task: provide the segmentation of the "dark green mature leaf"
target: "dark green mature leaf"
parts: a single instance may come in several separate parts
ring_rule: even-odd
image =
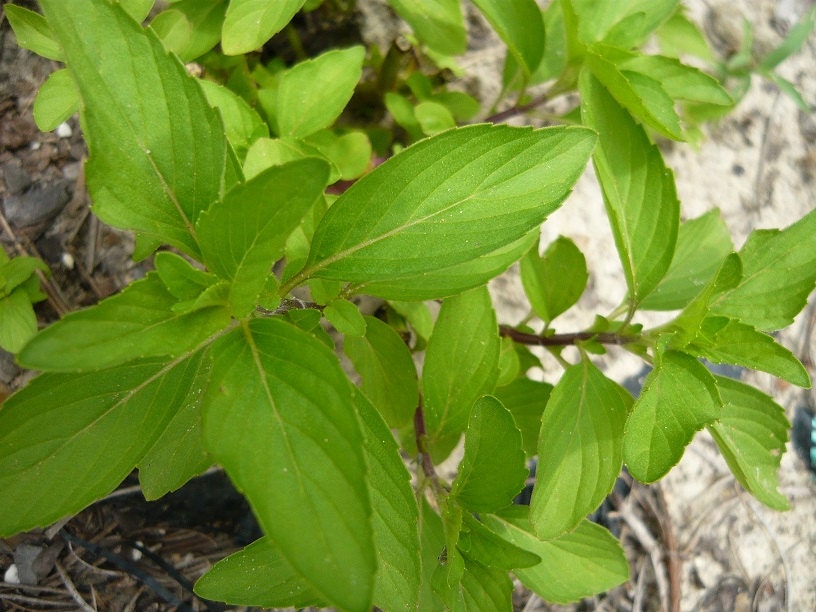
[[[234,605],[272,607],[304,607],[311,606],[324,607],[327,601],[293,567],[281,550],[275,546],[274,541],[267,536],[258,540],[241,550],[232,554],[218,562],[195,583],[194,591],[201,597]]]
[[[596,508],[611,490],[623,464],[622,445],[624,427],[633,400],[627,391],[606,377],[589,360],[585,359],[567,370],[553,390],[543,415],[538,443],[539,460],[530,508],[530,518],[536,534],[542,539],[549,540],[571,531],[582,522],[585,516]]]
[[[457,55],[463,53],[466,47],[466,32],[459,0],[388,0],[393,9],[410,25],[422,43],[439,53],[446,55]]]
[[[505,44],[517,63],[528,77],[535,71],[541,61],[544,52],[545,32],[541,10],[534,0],[472,0]]]
[[[221,46],[226,55],[237,55],[253,51],[261,46],[275,34],[284,28],[304,4],[306,0],[277,0],[273,3],[266,0],[231,0],[224,20]]]
[[[374,587],[373,604],[384,610],[398,610],[418,601],[421,586],[420,551],[417,499],[411,486],[411,478],[400,455],[396,442],[387,425],[365,397],[356,392],[355,401],[365,442],[364,453],[369,479],[373,486],[370,491],[371,499],[373,535],[378,564]]]
[[[275,97],[274,115],[273,119],[277,134],[282,137],[305,137],[331,125],[340,115],[350,99],[361,76],[365,50],[361,45],[344,49],[337,49],[326,52],[312,59],[301,62],[283,73],[280,77]]]
[[[82,124],[91,154],[86,166],[86,178],[96,214],[108,224],[138,232],[151,244],[168,243],[195,257],[199,252],[195,226],[199,214],[220,198],[225,174],[227,144],[218,114],[209,105],[201,90],[179,61],[168,53],[152,31],[142,29],[119,5],[91,0],[43,0],[42,5],[48,21],[64,50],[69,70],[76,80],[83,101]]]
[[[666,166],[658,148],[650,142],[645,133],[593,75],[585,71],[580,77],[580,89],[582,97],[582,118],[587,125],[598,131],[600,138],[593,157],[617,247],[624,269],[632,300],[637,304],[656,287],[669,268],[674,252],[679,222],[679,206],[672,172]]]
[[[120,293],[104,300],[95,306],[75,312],[46,328],[31,341],[19,355],[19,362],[26,367],[40,370],[74,372],[108,367],[147,357],[181,355],[229,324],[229,313],[221,305],[178,314],[172,309],[178,301],[165,287],[156,273],[149,273],[145,279],[133,283]]]
[[[569,0],[579,19],[578,35],[582,42],[589,44],[602,41],[621,48],[639,47],[650,33],[673,14],[678,0],[616,0],[612,2],[598,2],[594,0]]]
[[[498,375],[498,362],[500,347],[495,314],[487,287],[480,287],[447,300],[443,303],[427,348],[422,377],[423,405],[428,437],[436,458],[441,459],[448,454],[467,425],[468,418],[476,400],[483,395],[491,393]]]
[[[524,585],[549,602],[566,604],[610,589],[629,579],[629,566],[620,543],[604,528],[587,520],[582,521],[575,530],[556,539],[547,541],[539,540],[532,532],[532,527],[525,515],[526,507],[512,507],[502,512],[501,517],[491,516],[484,517],[486,524],[497,533],[514,544],[539,556],[542,562],[528,568],[516,568],[514,573]]]
[[[343,349],[362,379],[361,389],[391,428],[400,428],[408,425],[418,405],[418,386],[416,369],[410,351],[402,339],[391,326],[376,318],[366,316],[365,321],[366,325],[365,336],[361,338],[350,336],[345,338]]]
[[[76,84],[67,69],[61,69],[52,72],[39,90],[33,106],[33,115],[38,128],[45,132],[53,130],[79,110],[80,99]]]
[[[762,330],[776,330],[791,324],[795,315],[804,307],[816,281],[816,242],[813,238],[816,233],[816,209],[784,230],[757,230],[752,233],[740,251],[744,275],[740,285],[724,294],[712,305],[711,312],[736,319]]]
[[[199,353],[181,357],[171,362],[155,360],[135,362],[104,370],[81,374],[43,374],[5,402],[0,409],[0,488],[5,499],[15,501],[0,506],[0,534],[8,535],[49,524],[84,507],[113,490],[134,468],[192,393],[202,358]]]
[[[446,267],[425,273],[419,273],[392,281],[385,280],[361,285],[358,292],[387,299],[408,300],[425,300],[445,298],[479,286],[502,273],[527,252],[536,241],[540,232],[537,228],[523,237],[507,246],[467,262]]]
[[[544,321],[548,323],[576,303],[585,289],[588,278],[585,258],[573,241],[568,238],[561,236],[548,246],[544,254],[539,256],[537,245],[521,260],[520,273],[525,292],[536,314]]]
[[[201,402],[204,390],[209,381],[209,359],[205,357],[194,364],[196,370],[190,370],[189,390],[185,399],[179,405],[156,439],[152,446],[138,463],[139,481],[143,494],[147,500],[155,500],[172,491],[176,490],[193,477],[205,471],[213,462],[203,443],[201,415]]]
[[[55,39],[54,33],[45,18],[39,14],[26,8],[9,3],[5,3],[3,9],[17,40],[18,45],[48,59],[59,61],[63,61],[63,53],[59,43]]]
[[[352,398],[353,390],[333,352],[313,336],[278,318],[250,320],[212,345],[212,380],[203,402],[205,445],[247,497],[261,525],[293,568],[308,581],[321,598],[342,608],[358,610],[370,607],[376,567],[373,549],[370,507],[362,435]]]
[[[696,218],[682,223],[679,228],[675,253],[668,271],[657,286],[640,304],[640,309],[653,310],[672,310],[682,308],[687,305],[716,274],[723,260],[733,249],[730,233],[716,208]]]
[[[626,464],[633,476],[642,482],[650,483],[664,476],[681,458],[685,448],[698,430],[719,418],[722,404],[713,376],[701,363],[689,355],[678,351],[670,350],[657,355],[655,367],[645,380],[640,396],[636,402],[626,427],[623,449]]]
[[[312,276],[356,282],[375,283],[385,281],[397,283],[477,259],[521,239],[535,228],[564,201],[584,167],[595,140],[594,133],[583,128],[549,128],[538,130],[500,126],[475,125],[442,133],[404,150],[358,181],[338,199],[323,218],[316,231],[307,265],[298,277],[307,278]]]
[[[788,437],[789,423],[782,408],[769,397],[753,387],[728,378],[717,377],[717,384],[724,403],[720,418],[717,422],[710,424],[708,428],[730,468],[742,486],[769,507],[779,510],[789,509],[790,505],[785,496],[778,492],[777,474]]]
[[[495,397],[485,396],[476,401],[471,412],[465,436],[465,448],[458,474],[452,486],[451,493],[462,506],[473,512],[492,512],[511,504],[513,499],[522,489],[528,473],[522,448],[522,438],[511,414]]]
[[[705,319],[698,334],[686,350],[715,363],[724,363],[742,366],[767,372],[802,387],[810,387],[810,380],[807,370],[790,351],[778,343],[770,336],[757,330],[749,325],[723,317],[713,316]]]
[[[551,384],[532,380],[528,378],[521,378],[508,385],[497,389],[494,394],[512,414],[516,423],[522,434],[524,451],[527,457],[532,457],[538,453],[538,439],[541,428],[541,419],[553,388]]]
[[[270,273],[272,265],[282,254],[287,239],[322,193],[328,176],[328,165],[320,159],[308,158],[270,168],[244,184],[234,187],[222,200],[201,216],[197,227],[204,261],[208,268],[223,278],[232,281],[230,292],[230,304],[237,317],[244,316],[254,307]]]

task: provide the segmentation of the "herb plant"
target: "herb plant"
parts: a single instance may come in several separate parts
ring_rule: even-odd
[[[788,507],[775,479],[789,426],[781,406],[752,386],[712,374],[702,361],[741,365],[808,387],[806,369],[772,336],[803,308],[816,280],[816,211],[784,230],[756,230],[737,253],[716,210],[681,224],[674,178],[654,141],[692,136],[695,117],[727,112],[735,102],[718,80],[676,58],[705,44],[676,1],[553,1],[543,12],[533,0],[472,0],[507,47],[503,87],[524,109],[529,86],[550,81],[549,97],[578,91],[580,102],[554,126],[537,129],[485,123],[455,127],[476,114],[481,104],[374,48],[355,46],[321,52],[287,67],[251,54],[302,10],[317,9],[320,1],[184,0],[172,3],[143,27],[153,0],[40,0],[44,15],[5,5],[20,44],[66,65],[44,84],[34,109],[40,126],[49,130],[77,109],[90,152],[85,175],[95,214],[104,222],[136,233],[136,258],[152,257],[156,269],[119,293],[33,333],[0,337],[22,366],[43,372],[0,407],[0,534],[14,534],[71,515],[113,490],[136,467],[145,497],[156,499],[218,463],[248,500],[265,536],[214,566],[196,585],[199,595],[231,603],[264,606],[334,606],[341,609],[510,610],[512,575],[549,602],[571,602],[626,581],[628,563],[614,535],[586,518],[607,496],[624,464],[639,482],[656,482],[675,465],[698,430],[708,429],[742,487],[773,509]],[[589,272],[582,252],[568,237],[540,246],[539,227],[566,199],[591,158],[628,286],[626,301],[587,330],[564,332],[553,325],[585,290]],[[390,1],[413,29],[415,52],[445,67],[465,48],[466,34],[459,0]],[[539,327],[499,324],[485,284],[519,260],[523,285]],[[361,126],[341,115],[354,94],[370,86],[412,143],[374,168],[371,159],[401,148],[373,124]],[[637,401],[592,362],[610,344],[631,351],[653,366]],[[33,260],[0,261],[3,313],[38,300]],[[556,385],[539,382],[542,363],[531,347],[551,352],[564,368]],[[435,469],[465,437],[456,479],[447,483]],[[535,456],[539,462],[530,506],[513,505]],[[641,310],[676,311],[672,321],[651,330],[636,322]],[[363,315],[354,299],[364,294],[382,300],[377,316]],[[179,59],[200,61],[211,80],[192,77]],[[357,374],[350,378],[334,350],[337,339]],[[769,70],[796,47],[793,41],[762,65]],[[655,36],[663,55],[640,50]],[[561,354],[566,345],[577,346],[576,359]],[[435,319],[427,303],[442,301]]]

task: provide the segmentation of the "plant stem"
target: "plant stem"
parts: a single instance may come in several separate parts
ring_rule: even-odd
[[[544,336],[523,332],[505,325],[499,325],[499,334],[504,337],[510,337],[513,341],[521,344],[537,346],[570,346],[582,341],[593,340],[602,344],[622,345],[636,341],[634,337],[621,335],[614,333],[580,332],[572,333],[556,334],[549,336]]]
[[[426,449],[427,433],[421,399],[414,414],[415,438],[418,454],[418,458],[424,474],[431,482],[436,482],[437,476],[430,455]]]

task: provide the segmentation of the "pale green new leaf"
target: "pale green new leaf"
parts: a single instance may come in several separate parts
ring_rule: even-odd
[[[753,387],[728,378],[717,377],[717,384],[724,403],[719,420],[708,427],[728,465],[742,486],[769,507],[779,510],[788,510],[790,505],[786,497],[779,492],[777,474],[788,437],[789,423],[782,408],[769,397]]]
[[[342,608],[360,610],[370,607],[376,567],[363,438],[353,402],[353,390],[332,350],[311,335],[276,317],[247,321],[212,345],[212,375],[203,402],[204,437],[206,446],[246,496],[264,532],[273,540],[287,561],[310,585],[322,600]]]
[[[45,18],[40,14],[17,5],[4,2],[3,9],[16,38],[18,46],[28,49],[45,58],[57,61],[64,61],[63,53],[60,45],[56,40],[54,34]]]
[[[426,275],[470,261],[513,243],[528,234],[564,201],[584,167],[596,139],[592,132],[583,128],[548,128],[537,130],[504,126],[477,125],[447,131],[404,150],[355,183],[334,203],[317,228],[306,268],[298,275],[307,278],[313,276],[363,283],[399,283],[402,279]]]
[[[208,52],[219,42],[227,4],[224,0],[184,0],[163,11],[152,20],[150,25],[168,49],[174,52],[184,61],[189,62]]]
[[[541,427],[541,418],[554,387],[547,383],[536,381],[523,377],[506,386],[497,389],[494,394],[512,414],[516,423],[522,434],[524,449],[527,457],[532,457],[538,453],[538,440]]]
[[[366,321],[356,304],[344,299],[335,299],[325,306],[323,310],[323,315],[332,326],[339,332],[349,337],[353,336],[358,337],[364,336],[366,331]]]
[[[423,101],[416,105],[414,109],[414,115],[424,135],[431,136],[456,127],[456,121],[451,113],[446,107],[439,103],[432,101]]]
[[[154,4],[154,0],[114,0],[119,3],[132,18],[138,22],[142,22],[149,14]]]
[[[353,94],[354,89],[361,77],[365,51],[363,46],[355,46],[345,49],[337,49],[326,52],[314,58],[298,63],[280,76],[275,101],[273,120],[278,136],[305,137],[331,125],[340,115]]]
[[[571,531],[580,524],[586,515],[594,510],[611,490],[623,464],[622,445],[624,427],[633,400],[627,391],[606,377],[586,358],[568,369],[553,390],[543,415],[538,443],[539,462],[536,471],[536,481],[530,505],[530,518],[536,534],[542,539],[549,540]]]
[[[640,309],[655,310],[673,310],[685,307],[716,274],[723,260],[733,249],[730,233],[716,208],[696,218],[682,223],[679,228],[675,252],[670,267],[658,285],[640,304]]]
[[[405,343],[392,327],[375,317],[365,317],[365,336],[360,338],[352,336],[345,337],[343,349],[362,379],[361,389],[391,428],[400,428],[408,425],[418,405],[418,386],[416,369],[410,351]]]
[[[588,278],[585,258],[573,241],[566,237],[560,236],[548,246],[544,254],[539,256],[538,245],[521,260],[520,269],[522,283],[527,297],[536,314],[544,321],[548,323],[576,303],[585,289]]]
[[[448,454],[466,427],[472,408],[479,397],[492,392],[498,375],[498,361],[500,349],[496,318],[490,295],[486,287],[482,286],[444,301],[427,347],[422,376],[423,407],[429,442],[436,458],[441,459]]]
[[[0,298],[0,347],[11,353],[18,353],[37,332],[37,319],[29,295],[24,287],[19,287]]]
[[[202,358],[199,353],[170,362],[154,360],[134,362],[109,369],[81,374],[43,374],[5,402],[0,409],[0,486],[4,499],[14,501],[0,506],[0,534],[5,536],[46,525],[80,510],[97,499],[111,492],[133,469],[152,445],[174,414],[190,398]]]
[[[198,298],[202,292],[216,283],[218,279],[215,275],[194,267],[184,258],[169,251],[161,251],[154,256],[154,264],[156,272],[164,285],[173,296],[180,300],[192,300]]]
[[[237,317],[244,316],[254,307],[271,271],[272,264],[282,255],[286,240],[321,195],[328,175],[327,163],[315,158],[307,158],[280,166],[274,166],[228,192],[224,198],[201,216],[197,229],[200,239],[204,263],[220,277],[232,281],[230,292],[230,303]]]
[[[466,47],[466,32],[459,0],[387,0],[391,6],[413,29],[420,41],[435,51],[444,55],[457,55],[463,53]]]
[[[203,89],[209,103],[219,110],[225,127],[227,137],[239,160],[243,160],[249,148],[257,139],[269,136],[268,127],[255,110],[250,107],[242,98],[229,89],[207,80],[200,80],[199,84]]]
[[[698,430],[720,418],[722,402],[713,376],[698,360],[687,354],[677,351],[669,350],[657,356],[655,367],[645,380],[640,396],[635,404],[626,427],[623,448],[625,462],[631,474],[641,482],[650,483],[664,476],[681,458],[685,448]]]
[[[674,252],[679,222],[679,206],[672,172],[666,165],[658,148],[650,142],[644,131],[615,100],[599,81],[588,72],[581,73],[582,119],[599,133],[599,145],[592,156],[600,183],[617,248],[623,265],[632,300],[636,305],[656,287],[669,268]]]
[[[617,64],[621,70],[639,72],[659,82],[668,95],[674,99],[723,106],[733,106],[734,102],[728,93],[716,79],[696,68],[683,64],[676,59],[658,55],[649,55],[632,53],[630,58]]]
[[[226,55],[237,55],[250,52],[260,47],[275,34],[284,28],[304,4],[305,0],[276,0],[272,2],[268,0],[231,0],[223,24],[221,46]]]
[[[678,57],[689,54],[694,55],[708,62],[713,63],[715,59],[709,43],[698,25],[688,18],[682,5],[678,5],[671,17],[661,25],[655,33],[658,43],[663,54],[673,57]]]
[[[517,427],[511,414],[495,397],[486,396],[477,400],[472,409],[465,434],[465,446],[464,455],[459,467],[459,472],[452,486],[451,493],[462,506],[473,512],[492,512],[511,504],[513,499],[522,489],[528,473],[525,463],[521,433]]]
[[[373,535],[378,567],[375,577],[373,603],[382,610],[398,610],[418,601],[421,581],[417,499],[411,486],[411,477],[400,455],[398,446],[386,423],[364,396],[355,392],[355,402],[364,439],[364,454],[368,478],[372,485],[370,489]]]
[[[301,608],[311,606],[324,607],[327,602],[319,593],[291,564],[272,539],[267,536],[254,542],[243,549],[230,555],[218,562],[196,582],[194,589],[199,596],[212,600],[239,606],[255,606],[267,608],[290,607]]]
[[[540,563],[528,568],[516,568],[514,573],[524,585],[549,602],[567,604],[613,588],[629,579],[629,564],[618,540],[602,527],[584,519],[575,530],[556,539],[547,541],[539,540],[532,532],[532,527],[525,515],[526,507],[511,507],[503,512],[501,517],[485,516],[486,525],[512,543],[541,557]]]
[[[86,166],[86,179],[96,215],[109,224],[138,232],[148,244],[168,243],[195,257],[200,253],[194,226],[200,213],[221,197],[227,157],[227,144],[219,116],[209,105],[201,90],[179,61],[168,53],[153,31],[142,29],[119,5],[91,0],[43,0],[42,5],[48,21],[64,50],[68,68],[75,79],[82,99],[81,120],[91,154]]]
[[[79,92],[73,79],[67,69],[60,69],[50,74],[48,78],[40,88],[35,99],[33,109],[33,115],[38,128],[45,132],[53,130],[72,115],[79,110],[80,102]]]
[[[146,278],[133,283],[120,293],[106,299],[94,306],[74,312],[41,331],[18,356],[20,364],[28,368],[49,371],[77,372],[108,367],[147,357],[167,356],[174,357],[183,354],[229,324],[229,313],[225,308],[217,306],[181,313],[172,310],[177,300],[166,288],[156,273],[149,273]]]
[[[528,78],[536,69],[540,63],[544,52],[545,36],[545,30],[541,10],[534,0],[472,0],[479,9],[495,31],[507,46],[510,53]]]
[[[677,0],[616,0],[612,2],[597,2],[597,0],[569,0],[579,19],[578,37],[585,43],[605,42],[624,49],[640,46],[648,35],[672,15],[677,4]]]
[[[757,330],[751,326],[725,317],[714,316],[704,319],[697,335],[686,350],[713,363],[738,365],[770,373],[801,387],[810,387],[810,380],[807,370],[789,350],[776,342],[773,337]]]
[[[334,171],[329,182],[340,179],[345,180],[352,180],[364,174],[371,164],[372,152],[372,145],[367,135],[361,131],[353,131],[341,134],[337,134],[330,130],[323,130],[306,137],[305,142],[308,146],[313,147],[336,168],[338,178],[334,179]]]
[[[736,319],[762,330],[771,331],[790,325],[795,317],[804,307],[816,281],[816,208],[803,218],[784,230],[757,230],[752,233],[740,251],[744,271],[743,279],[737,287],[722,295],[712,306],[712,312]]]

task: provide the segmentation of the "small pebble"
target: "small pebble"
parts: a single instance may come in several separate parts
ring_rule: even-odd
[[[73,133],[72,129],[67,122],[62,122],[55,130],[56,135],[60,138],[66,139],[71,137]]]
[[[3,579],[5,583],[12,584],[20,584],[20,581],[18,571],[16,564],[12,563],[5,571]]]

